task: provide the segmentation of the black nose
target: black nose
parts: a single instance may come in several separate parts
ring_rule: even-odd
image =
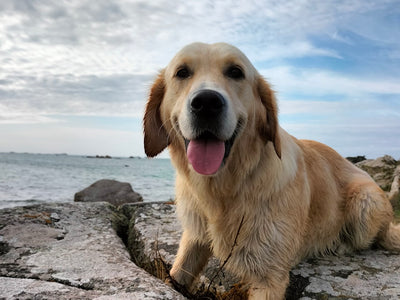
[[[221,113],[224,109],[226,102],[225,98],[219,93],[215,91],[211,90],[201,90],[193,96],[190,102],[190,109],[192,113],[199,117],[215,117]]]

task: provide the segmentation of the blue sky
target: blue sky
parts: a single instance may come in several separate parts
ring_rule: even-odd
[[[0,2],[0,151],[126,156],[134,155],[144,156],[141,121],[148,90],[154,77],[181,47],[194,41],[231,43],[240,48],[274,87],[279,101],[281,126],[296,137],[317,140],[329,145],[345,156],[366,155],[371,158],[389,154],[400,160],[400,1],[394,1],[335,1],[227,1],[107,1],[78,1],[14,0]]]

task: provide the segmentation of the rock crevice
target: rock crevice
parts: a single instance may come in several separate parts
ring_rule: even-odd
[[[3,250],[0,256],[0,298],[11,299],[184,299],[181,295],[133,263],[124,245],[113,229],[111,220],[115,214],[115,209],[107,203],[67,203],[63,204],[45,204],[34,206],[0,210],[0,238]],[[52,213],[57,213],[58,221],[50,217]]]

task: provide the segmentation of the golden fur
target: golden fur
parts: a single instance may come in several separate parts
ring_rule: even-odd
[[[289,280],[289,270],[302,259],[310,255],[330,253],[341,253],[349,250],[366,248],[376,241],[387,249],[400,251],[400,227],[392,224],[392,208],[385,194],[366,173],[354,166],[328,146],[312,141],[295,139],[279,126],[274,93],[245,56],[235,47],[221,43],[211,45],[196,43],[183,48],[159,75],[152,87],[144,116],[145,152],[151,158],[168,146],[172,161],[177,171],[176,188],[177,211],[184,230],[178,253],[171,272],[172,278],[189,288],[212,254],[224,261],[233,252],[225,267],[251,285],[249,299],[283,299]],[[204,86],[215,89],[226,95],[229,110],[226,122],[233,123],[241,119],[238,136],[225,163],[214,175],[207,176],[196,173],[187,159],[184,138],[191,134],[186,108],[189,95]],[[234,64],[242,67],[245,77],[240,80],[234,80],[225,76],[223,71],[227,64]],[[176,74],[182,65],[189,67],[192,73],[187,78],[179,79]],[[242,218],[243,222],[235,246],[233,246]]]

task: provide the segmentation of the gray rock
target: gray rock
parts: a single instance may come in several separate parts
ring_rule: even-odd
[[[291,282],[287,294],[287,299],[372,299],[400,299],[400,255],[381,250],[369,250],[357,254],[344,256],[328,256],[308,260],[299,264],[291,273]],[[177,250],[181,233],[180,225],[175,216],[175,205],[143,203],[144,204],[126,205],[134,209],[133,216],[131,220],[129,241],[128,245],[132,253],[149,267],[153,261],[153,267],[161,259],[171,266]],[[225,272],[220,272],[214,281],[214,287],[218,287],[222,291],[230,288],[237,280]],[[212,263],[207,266],[205,273],[199,280],[199,287],[203,283],[207,288],[210,278],[214,277],[217,272],[219,262],[214,259]]]
[[[392,182],[390,191],[388,195],[389,199],[391,199],[392,204],[396,207],[399,207],[400,205],[400,165],[398,165],[394,171],[393,176],[393,182]]]
[[[391,188],[392,183],[394,179],[394,172],[396,167],[399,163],[392,157],[388,155],[374,159],[370,159],[359,162],[355,164],[357,166],[367,172],[383,190],[389,192]]]
[[[161,203],[141,203],[124,205],[117,209],[106,203],[69,203],[64,204],[49,204],[0,210],[0,299],[185,299],[183,296],[133,263],[122,239],[126,242],[135,262],[160,278],[165,279],[166,271],[172,263],[177,250],[181,233],[180,225],[175,216],[175,205]],[[369,250],[357,254],[344,256],[329,256],[307,260],[299,264],[291,273],[291,282],[286,299],[400,299],[400,256],[383,250]],[[219,271],[221,262],[213,258],[198,282],[198,288],[206,290],[212,278],[213,283],[209,290],[223,292],[239,281],[225,271]],[[117,230],[122,240],[116,235]]]
[[[366,160],[356,163],[355,165],[367,172],[375,181],[386,193],[391,202],[394,209],[399,211],[400,207],[400,161],[396,161],[392,156],[386,155],[375,160],[371,159]]]
[[[79,202],[108,202],[116,206],[118,206],[126,203],[130,203],[139,202],[143,201],[142,196],[134,191],[129,183],[125,183],[107,179],[103,179],[98,181],[81,191],[76,193],[74,197],[74,201]]]
[[[21,207],[0,210],[0,299],[184,299],[181,295],[133,263],[124,245],[113,229],[111,221],[114,213],[112,206],[106,203],[69,203],[64,204],[45,204],[28,207]]]

